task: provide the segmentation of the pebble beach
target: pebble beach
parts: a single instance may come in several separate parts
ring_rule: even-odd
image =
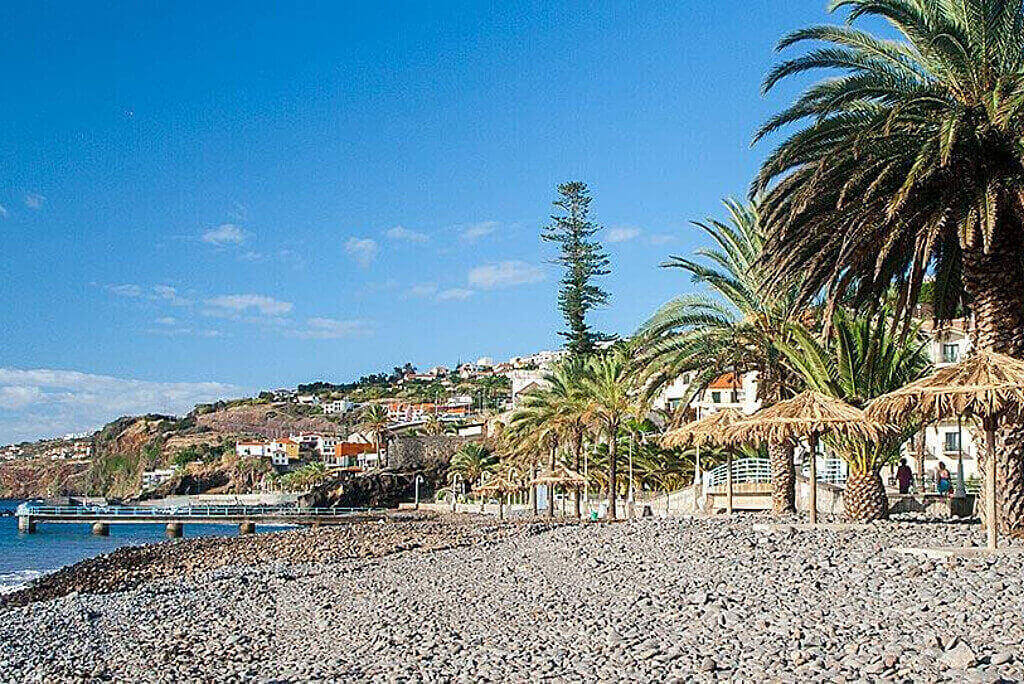
[[[983,534],[977,525],[894,520],[859,531],[754,531],[765,518],[640,520],[610,524],[506,523],[466,516],[389,520],[237,538],[180,540],[118,551],[69,568],[4,598],[0,608],[0,681],[380,681],[876,681],[1015,681],[1024,678],[1023,556],[935,561],[892,553],[892,547],[981,544]],[[116,571],[132,553],[129,571]]]

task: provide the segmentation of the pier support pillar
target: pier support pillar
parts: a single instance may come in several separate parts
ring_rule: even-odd
[[[18,516],[18,530],[20,533],[33,534],[36,532],[36,522],[29,517],[25,516]]]
[[[92,524],[92,534],[99,536],[109,536],[109,523],[97,522]]]
[[[244,522],[239,524],[239,534],[244,535],[251,534],[255,532],[255,523],[251,522]]]
[[[169,538],[181,538],[183,535],[183,523],[171,522],[166,525],[165,536]]]

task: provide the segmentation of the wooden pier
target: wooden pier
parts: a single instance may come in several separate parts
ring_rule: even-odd
[[[348,524],[365,520],[378,520],[386,515],[385,509],[345,508],[312,508],[257,506],[198,506],[176,507],[116,506],[53,506],[22,504],[17,509],[18,533],[35,534],[38,524],[90,524],[94,535],[108,535],[110,526],[122,524],[164,524],[167,537],[182,537],[185,524],[238,524],[239,534],[254,533],[256,525],[287,526],[293,525],[304,526]]]

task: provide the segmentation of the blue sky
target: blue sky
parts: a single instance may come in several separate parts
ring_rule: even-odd
[[[690,288],[679,275],[656,267],[670,253],[687,253],[702,241],[687,221],[717,212],[723,195],[742,195],[767,146],[749,147],[752,131],[794,91],[788,86],[766,99],[758,91],[776,40],[792,28],[827,19],[824,1],[532,3],[301,3],[287,11],[272,3],[22,3],[6,8],[0,31],[0,62],[6,64],[0,119],[0,326],[0,442],[93,427],[125,411],[181,411],[197,400],[318,379],[340,381],[406,361],[426,366],[485,355],[500,358],[559,345],[552,249],[537,239],[558,182],[577,178],[590,184],[615,270],[605,283],[613,303],[594,317],[599,329],[627,335],[663,301]]]

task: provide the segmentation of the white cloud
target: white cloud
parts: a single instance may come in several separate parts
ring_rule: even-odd
[[[43,195],[36,193],[27,193],[24,198],[24,202],[27,207],[34,210],[37,210],[41,208],[46,199]]]
[[[406,228],[400,225],[385,230],[385,236],[389,239],[399,241],[406,241],[416,243],[426,243],[430,238],[424,233]]]
[[[538,282],[544,279],[543,269],[522,261],[512,260],[482,265],[471,269],[468,275],[469,285],[485,289],[499,288]]]
[[[306,339],[334,339],[372,334],[372,330],[366,321],[358,320],[339,320],[321,317],[307,318],[303,328],[296,329],[289,332],[291,336]]]
[[[156,319],[156,323],[163,325],[168,325],[168,326],[177,324],[177,319],[173,317],[161,317]]]
[[[662,245],[676,241],[676,237],[669,234],[654,234],[648,236],[647,240],[653,245]]]
[[[435,283],[421,283],[412,286],[409,290],[409,296],[416,298],[423,298],[432,296],[438,292],[438,285]]]
[[[641,232],[640,229],[633,227],[615,227],[608,229],[606,235],[606,240],[613,243],[622,242],[634,239],[639,236]]]
[[[8,215],[8,211],[4,205],[0,204],[0,218],[6,218]]]
[[[475,294],[473,290],[462,288],[450,288],[438,292],[436,299],[439,301],[463,301],[469,298]]]
[[[105,289],[115,295],[130,298],[140,298],[143,294],[143,290],[139,285],[133,284],[116,284],[105,286]]]
[[[463,239],[468,241],[472,241],[493,233],[499,226],[498,221],[483,221],[467,226],[461,230],[460,234]]]
[[[289,313],[294,305],[290,302],[280,301],[264,295],[254,294],[231,294],[229,295],[219,295],[206,300],[206,304],[223,313],[243,313],[252,309],[265,316],[278,316]]]
[[[379,248],[377,242],[369,238],[361,238],[351,237],[346,242],[344,246],[347,253],[359,263],[364,268],[368,267],[372,262],[379,252]]]
[[[39,401],[42,395],[42,391],[38,387],[18,385],[13,385],[9,386],[0,386],[0,408],[11,410],[15,410]]]
[[[117,296],[133,299],[147,299],[151,301],[162,302],[175,306],[189,306],[194,302],[180,294],[176,288],[166,285],[156,285],[147,290],[138,284],[113,284],[104,286],[107,291]]]
[[[132,415],[150,412],[182,414],[191,409],[195,404],[241,394],[240,388],[229,384],[213,382],[152,382],[63,370],[0,368],[0,406],[6,410],[0,416],[0,443],[13,442],[96,428],[122,415]]]
[[[173,306],[190,306],[193,302],[189,299],[184,297],[179,294],[176,288],[165,285],[157,285],[152,288],[152,298],[163,301]]]
[[[210,228],[204,231],[201,236],[201,241],[214,245],[221,246],[231,244],[239,245],[245,242],[248,238],[248,234],[236,224],[226,223],[216,227]]]

